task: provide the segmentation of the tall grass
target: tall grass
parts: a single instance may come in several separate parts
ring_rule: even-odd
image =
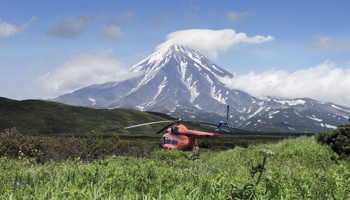
[[[191,153],[178,151],[154,152],[147,157],[138,159],[130,157],[116,156],[111,156],[98,160],[86,163],[79,159],[41,164],[32,163],[24,158],[15,160],[4,157],[0,158],[0,199],[136,199],[229,199],[237,191],[245,192],[247,198],[262,199],[350,199],[350,163],[349,159],[337,160],[330,160],[331,156],[338,157],[329,147],[318,144],[313,137],[301,137],[296,139],[287,139],[274,144],[269,144],[235,149],[222,152],[209,152],[200,155],[201,159],[191,160]],[[265,170],[258,185],[249,190],[248,184],[257,182],[258,176],[254,176],[252,181],[251,166],[261,163],[263,159],[259,153],[259,149],[268,149],[274,152],[275,156],[266,160]]]

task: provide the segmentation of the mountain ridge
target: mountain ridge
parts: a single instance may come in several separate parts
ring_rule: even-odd
[[[230,104],[230,121],[233,126],[245,127],[257,131],[269,130],[268,126],[263,126],[270,123],[270,129],[277,126],[279,131],[294,131],[309,132],[313,129],[318,130],[331,130],[338,124],[347,122],[347,118],[350,113],[350,108],[331,103],[326,103],[307,98],[285,99],[271,98],[259,99],[239,90],[233,90],[226,88],[224,84],[220,82],[219,78],[228,77],[232,78],[233,74],[219,67],[194,50],[181,46],[171,46],[157,51],[130,68],[130,72],[139,73],[139,76],[119,82],[111,82],[99,85],[92,85],[81,89],[69,94],[63,95],[53,100],[67,104],[101,108],[130,108],[145,111],[156,111],[182,118],[187,115],[196,117],[196,113],[213,113],[222,116],[226,116],[226,105]],[[286,114],[281,115],[280,121],[276,122],[271,113],[278,112]],[[332,117],[323,116],[324,113]],[[268,119],[261,119],[262,115]],[[263,120],[265,124],[257,122]],[[184,111],[191,113],[186,115]],[[320,120],[321,115],[324,119]]]

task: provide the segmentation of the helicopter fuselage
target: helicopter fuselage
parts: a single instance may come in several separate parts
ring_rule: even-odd
[[[191,150],[197,146],[197,139],[200,138],[213,138],[213,139],[218,137],[218,132],[210,133],[193,130],[188,130],[182,123],[171,128],[168,128],[167,133],[162,136],[161,141],[161,145],[166,149],[190,150]]]

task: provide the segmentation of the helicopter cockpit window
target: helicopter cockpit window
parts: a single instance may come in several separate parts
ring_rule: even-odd
[[[177,140],[173,140],[171,144],[175,146],[176,146],[178,141]]]
[[[173,140],[169,138],[165,137],[162,137],[160,141],[162,144],[170,144],[174,146],[176,146],[178,142],[177,140]]]

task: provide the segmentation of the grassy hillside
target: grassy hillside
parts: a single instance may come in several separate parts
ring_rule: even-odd
[[[158,124],[150,126],[146,126],[139,128],[124,130],[124,127],[147,122],[168,120],[173,118],[167,115],[150,112],[148,113],[130,109],[95,109],[91,108],[65,105],[60,103],[38,100],[28,100],[18,101],[0,97],[0,132],[2,132],[6,129],[16,127],[18,131],[24,134],[83,134],[92,130],[94,130],[99,133],[112,133],[110,132],[101,132],[110,129],[116,129],[112,131],[118,133],[142,133],[154,133],[163,127],[163,124]]]
[[[301,137],[296,139],[288,139],[275,144],[268,144],[246,148],[241,148],[220,152],[208,152],[200,154],[200,159],[193,160],[197,155],[188,152],[176,151],[154,152],[147,158],[139,159],[121,156],[113,156],[87,163],[78,159],[56,163],[52,162],[43,165],[32,163],[24,158],[15,160],[4,157],[0,159],[0,199],[7,199],[158,199],[309,199],[350,199],[350,172],[349,167],[350,159],[337,160],[337,156],[330,147],[318,144],[313,137]],[[273,151],[275,155],[266,159],[263,172],[259,183],[260,170],[255,169],[263,160],[262,154],[258,153],[260,149],[267,149]]]

